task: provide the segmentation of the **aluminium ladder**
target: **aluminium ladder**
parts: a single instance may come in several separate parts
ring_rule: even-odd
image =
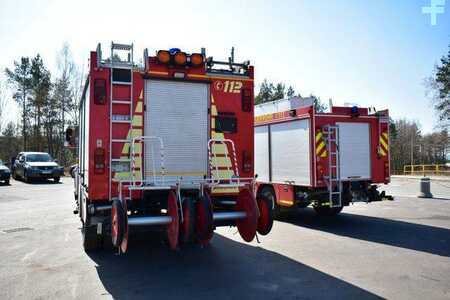
[[[328,190],[329,196],[329,206],[333,208],[334,207],[342,207],[342,183],[340,175],[340,167],[339,144],[339,125],[325,125],[322,130],[326,141],[326,146],[328,153],[328,176],[324,176],[326,177]]]
[[[131,146],[133,123],[132,124],[133,114],[133,69],[134,65],[133,58],[133,44],[129,45],[125,44],[120,44],[112,42],[111,45],[111,54],[109,62],[110,72],[110,110],[109,114],[110,120],[110,134],[109,157],[109,199],[112,199],[112,193],[113,165],[128,164],[128,168],[129,172],[132,172],[132,161],[130,158],[130,146],[128,152],[128,158],[118,157],[113,157],[113,145],[119,144],[123,146],[127,143]],[[130,93],[128,98],[115,99],[114,91],[115,87],[119,87],[121,86],[129,86]],[[115,127],[122,126],[127,123],[129,127],[129,135],[125,138],[114,138]],[[115,70],[123,72],[126,70],[130,71],[129,80],[121,81],[115,80],[114,76]],[[129,108],[129,113],[126,115],[113,115],[114,111],[113,107],[123,107],[125,106]],[[126,60],[121,60],[119,55],[117,55],[118,50],[126,54]]]

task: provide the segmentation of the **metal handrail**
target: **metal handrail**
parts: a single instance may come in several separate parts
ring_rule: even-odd
[[[443,164],[418,164],[416,165],[404,165],[403,170],[403,174],[406,175],[423,174],[423,175],[427,174],[438,175],[450,175],[450,167],[447,166]]]
[[[239,181],[240,182],[238,165],[237,164],[236,152],[234,142],[230,139],[210,139],[208,142],[208,153],[210,169],[211,173],[211,177],[213,177],[214,169],[217,176],[217,184],[224,180],[229,180],[231,181],[236,180],[239,185]],[[228,149],[227,144],[231,145],[233,160],[234,171],[227,166],[228,170],[232,170],[236,177],[234,178],[220,178],[219,167],[217,163],[217,157],[216,153],[212,151],[212,146],[215,144],[223,144],[227,149],[227,153],[225,153],[225,157],[229,157],[228,154]],[[214,157],[214,168],[212,163]]]
[[[140,168],[141,180],[136,180],[134,172],[136,162],[135,151],[135,145],[137,141],[141,143],[145,141],[150,141],[155,140],[159,142],[160,148],[161,175],[161,181],[162,185],[165,185],[165,177],[164,154],[164,144],[162,138],[155,136],[139,136],[132,139],[131,148],[131,159],[132,163],[131,174],[131,181],[133,187],[139,186],[143,186],[145,181],[144,175],[143,160],[142,158],[144,150],[141,146],[141,164]],[[155,185],[157,184],[156,177],[156,169],[155,162],[153,154],[154,152],[152,147],[152,158],[153,184]],[[136,183],[139,182],[139,184]]]

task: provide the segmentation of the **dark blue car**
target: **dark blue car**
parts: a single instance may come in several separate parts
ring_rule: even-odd
[[[0,181],[3,181],[7,184],[9,184],[10,180],[11,173],[9,168],[5,166],[1,159],[0,161]]]

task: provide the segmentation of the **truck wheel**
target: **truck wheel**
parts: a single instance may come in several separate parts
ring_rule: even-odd
[[[99,238],[97,234],[96,227],[97,226],[89,226],[83,225],[82,230],[82,235],[83,247],[86,253],[87,252],[88,252],[96,250],[100,247]]]
[[[115,199],[112,203],[111,212],[111,233],[112,243],[114,247],[120,247],[124,236],[125,228],[125,215],[123,207],[120,201]]]
[[[10,184],[10,179],[6,179],[8,180],[5,180],[5,184],[8,185]]]
[[[308,207],[310,204],[310,202],[299,202],[297,206],[302,209]]]
[[[330,216],[334,216],[338,214],[342,211],[343,207],[333,207],[333,208],[326,206],[314,206],[314,209],[316,213],[320,216],[325,216],[329,217]]]
[[[246,213],[246,218],[236,220],[238,231],[244,241],[251,242],[254,238],[256,234],[258,222],[257,205],[256,201],[252,193],[248,189],[244,189],[239,192],[235,208],[236,211],[242,211]]]
[[[55,183],[59,183],[60,181],[60,177],[57,177],[53,178]]]
[[[273,218],[278,218],[280,215],[280,208],[277,204],[276,201],[276,197],[272,187],[268,186],[264,186],[260,192],[260,195],[269,200],[270,206],[272,209],[272,214]]]
[[[183,222],[180,227],[180,235],[179,239],[181,243],[185,244],[193,241],[195,229],[195,205],[192,198],[184,198],[183,201],[182,205],[183,217]]]
[[[257,228],[257,232],[262,235],[266,235],[271,231],[273,224],[273,219],[272,202],[268,199],[261,195],[260,195],[257,200],[259,211],[259,215]]]
[[[179,236],[179,223],[178,200],[176,195],[174,191],[170,191],[168,196],[167,203],[167,213],[172,219],[171,223],[167,224],[167,234],[169,245],[172,250],[176,250],[178,246]]]
[[[199,243],[203,246],[208,245],[213,236],[214,232],[213,213],[211,200],[208,194],[204,192],[204,195],[197,200],[196,207],[196,236]]]
[[[31,180],[30,179],[27,174],[27,172],[24,172],[24,174],[23,178],[24,182],[29,183],[30,183]]]

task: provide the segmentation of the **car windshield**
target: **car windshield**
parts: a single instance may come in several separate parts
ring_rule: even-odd
[[[45,153],[41,153],[43,154],[30,154],[26,155],[26,161],[29,162],[49,162],[53,161],[50,155]]]

